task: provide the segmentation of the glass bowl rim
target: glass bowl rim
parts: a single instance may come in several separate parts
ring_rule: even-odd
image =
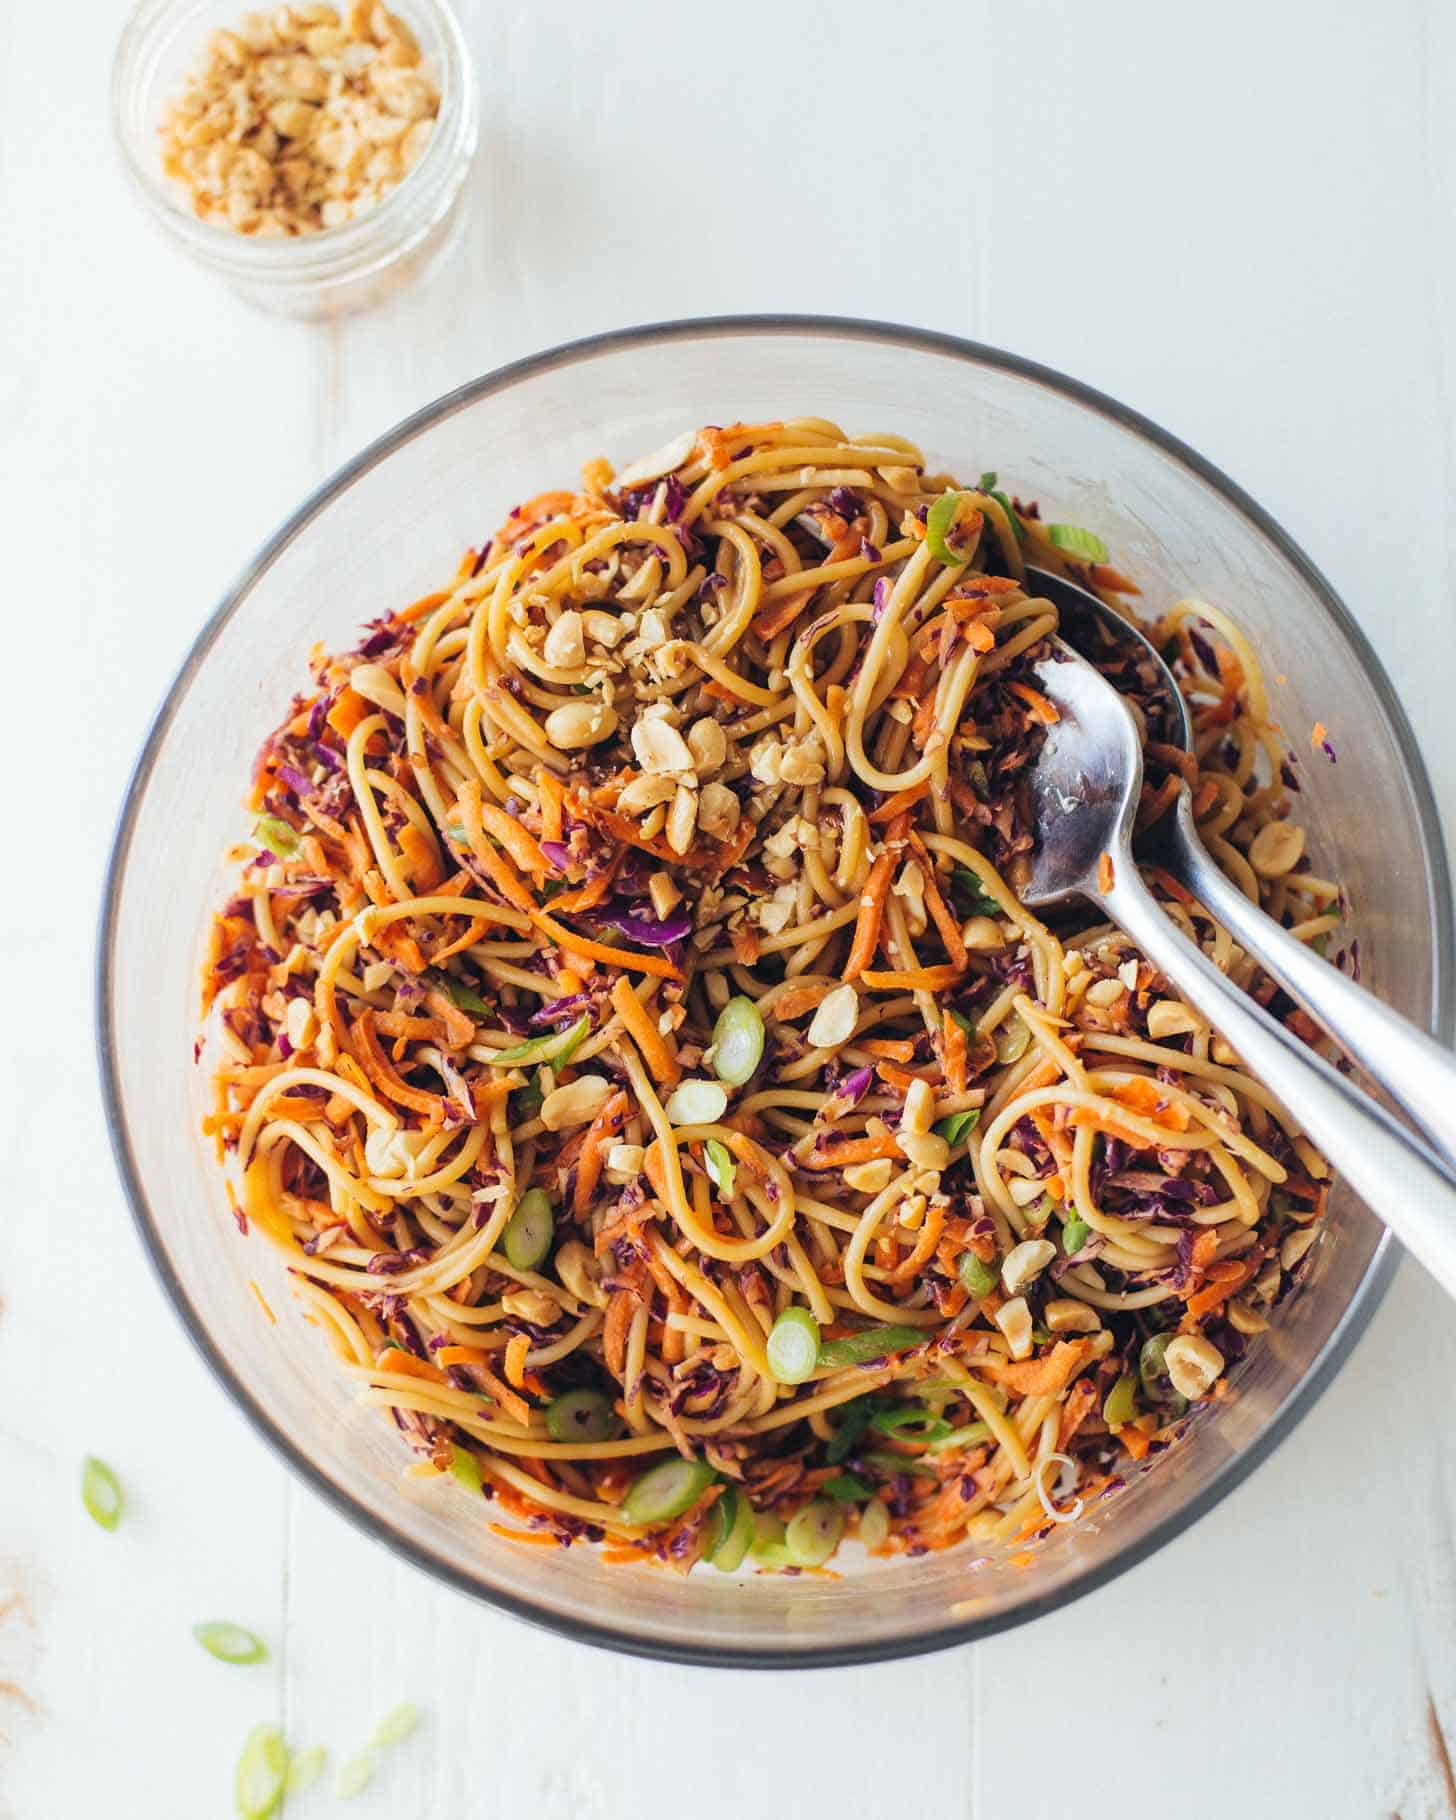
[[[575,339],[510,362],[459,386],[404,418],[327,478],[258,550],[197,634],[150,725],[124,792],[103,881],[95,973],[95,1037],[105,1116],[113,1155],[143,1247],[188,1336],[236,1406],[300,1479],[363,1533],[463,1594],[559,1635],[631,1655],[698,1666],[768,1668],[845,1666],[918,1655],[987,1637],[1055,1610],[1118,1578],[1207,1514],[1269,1456],[1322,1395],[1378,1310],[1402,1253],[1387,1230],[1321,1352],[1255,1441],[1217,1470],[1193,1498],[1076,1581],[1027,1600],[1009,1612],[934,1625],[909,1636],[798,1649],[643,1637],[623,1626],[554,1613],[504,1588],[488,1587],[359,1502],[286,1436],[218,1349],[171,1264],[148,1203],[122,1112],[113,1015],[113,980],[120,899],[135,823],[164,739],[198,669],[225,625],[278,557],[355,480],[446,418],[534,376],[635,346],[770,334],[839,338],[959,358],[1041,385],[1130,431],[1200,478],[1272,543],[1311,593],[1372,683],[1400,748],[1415,802],[1430,884],[1433,978],[1427,1025],[1439,1038],[1450,1034],[1453,1004],[1452,890],[1443,836],[1428,775],[1403,707],[1368,640],[1323,574],[1277,521],[1222,471],[1160,425],[1104,393],[1039,362],[964,337],[877,320],[814,314],[736,314],[649,323]]]

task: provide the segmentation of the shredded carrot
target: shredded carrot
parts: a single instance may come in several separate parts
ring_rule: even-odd
[[[1027,684],[1018,681],[1008,684],[1009,690],[1026,704],[1034,719],[1048,726],[1055,724],[1060,720],[1059,710],[1047,697]]]
[[[604,1359],[613,1376],[620,1378],[625,1372],[627,1335],[638,1306],[638,1299],[629,1290],[619,1290],[612,1293],[602,1331]]]
[[[505,1347],[504,1368],[507,1381],[517,1390],[525,1388],[525,1361],[532,1344],[530,1336],[525,1334],[515,1334]]]
[[[892,821],[901,813],[913,807],[928,795],[930,786],[928,778],[915,785],[894,793],[865,817],[872,825]]]
[[[963,971],[968,961],[968,955],[958,919],[947,904],[940,890],[933,863],[920,837],[912,832],[908,837],[910,849],[917,859],[922,875],[925,904],[941,937],[951,964]]]
[[[1134,1425],[1125,1425],[1115,1431],[1118,1439],[1134,1460],[1141,1460],[1148,1453],[1152,1439],[1140,1428]]]
[[[560,843],[562,839],[565,798],[564,788],[555,774],[545,764],[538,766],[536,779],[540,797],[542,829],[542,840]]]
[[[505,813],[504,809],[495,803],[483,802],[481,809],[481,819],[484,829],[496,838],[520,870],[542,881],[552,875],[554,870],[536,840],[521,823]]]
[[[1311,731],[1310,740],[1311,746],[1316,749],[1320,748],[1327,738],[1327,729],[1323,721],[1316,721]]]
[[[1263,1255],[1251,1262],[1230,1259],[1212,1266],[1208,1271],[1206,1284],[1188,1297],[1182,1325],[1185,1331],[1196,1327],[1201,1319],[1221,1306],[1241,1289],[1256,1274]]]
[[[862,975],[875,955],[892,877],[898,861],[898,854],[886,849],[874,861],[862,892],[852,945],[846,961],[843,978],[847,981],[853,981]]]
[[[964,969],[951,964],[938,964],[909,970],[864,970],[861,975],[864,985],[873,991],[941,991],[956,983],[963,977]]]
[[[1176,1131],[1187,1131],[1191,1123],[1191,1116],[1185,1107],[1168,1099],[1160,1089],[1160,1084],[1146,1077],[1138,1077],[1108,1089],[1110,1096],[1156,1123]]]
[[[472,782],[465,785],[459,799],[459,806],[472,854],[510,905],[531,915],[535,908],[535,901],[528,886],[516,871],[509,858],[485,837],[483,812],[478,785]]]
[[[1036,1397],[1059,1394],[1091,1351],[1093,1342],[1088,1338],[1075,1341],[1058,1340],[1050,1353],[1042,1357],[1009,1363],[989,1359],[977,1362],[979,1369],[1017,1396]]]
[[[1142,590],[1127,576],[1109,565],[1097,563],[1090,566],[1088,575],[1095,585],[1112,593],[1140,595]]]
[[[968,1047],[966,1033],[949,1011],[943,1013],[942,1034],[942,1068],[948,1091],[953,1094],[963,1094],[968,1088]]]
[[[771,641],[792,624],[812,598],[814,590],[812,588],[802,593],[789,595],[771,605],[752,620],[750,628],[756,636],[765,642]]]
[[[681,1075],[681,1068],[671,1039],[664,1039],[639,999],[626,975],[619,975],[612,989],[611,1002],[621,1017],[628,1032],[640,1051],[652,1078],[668,1085],[676,1085]]]
[[[325,716],[327,725],[346,742],[356,726],[370,714],[374,712],[373,704],[351,687],[345,687]]]
[[[254,1280],[249,1279],[249,1287],[257,1300],[263,1312],[271,1324],[276,1325],[276,1317],[258,1285]]]
[[[550,903],[554,914],[571,914],[593,908],[603,902],[610,890],[626,852],[625,848],[619,850],[605,869],[577,889],[557,895]]]
[[[901,1159],[902,1153],[893,1132],[881,1137],[870,1137],[840,1140],[817,1146],[810,1156],[808,1166],[813,1169],[835,1169],[882,1158]]]
[[[1115,879],[1113,862],[1110,853],[1103,851],[1099,857],[1097,876],[1097,887],[1100,893],[1105,895],[1113,889]]]
[[[1109,1117],[1104,1117],[1093,1107],[1076,1107],[1069,1115],[1068,1124],[1075,1129],[1087,1128],[1106,1136],[1116,1138],[1135,1149],[1148,1149],[1150,1141],[1146,1135],[1137,1132]]]
[[[436,1361],[443,1366],[489,1366],[491,1356],[483,1349],[468,1345],[454,1344],[440,1348],[435,1355]]]
[[[528,1530],[492,1522],[487,1523],[487,1529],[515,1543],[538,1546],[554,1547],[558,1546],[558,1537],[553,1533],[543,1530]]]
[[[629,1095],[619,1091],[609,1099],[587,1129],[576,1163],[576,1176],[573,1200],[573,1211],[577,1218],[584,1218],[591,1208],[592,1201],[604,1164],[604,1152],[607,1140],[619,1130],[630,1106]]]
[[[900,1283],[911,1280],[934,1255],[945,1223],[946,1209],[932,1201],[927,1208],[913,1250],[889,1274],[889,1282]]]
[[[603,962],[612,966],[677,981],[682,979],[679,969],[662,955],[612,947],[583,937],[555,922],[551,916],[534,908],[529,912],[532,922],[558,947],[587,959]]]
[[[398,843],[406,874],[417,891],[423,894],[430,893],[441,880],[442,872],[435,849],[418,828],[408,821],[399,832]]]
[[[350,1028],[364,1071],[377,1088],[396,1103],[420,1112],[438,1123],[443,1121],[445,1107],[442,1097],[425,1090],[412,1087],[398,1075],[383,1053],[374,1032],[374,1011],[365,1010]]]
[[[880,1059],[892,1062],[909,1062],[914,1060],[916,1045],[914,1041],[909,1039],[866,1039],[859,1046],[868,1053]]]
[[[780,1021],[791,1022],[817,1007],[828,994],[832,988],[829,982],[820,982],[812,985],[790,988],[776,997],[771,1005],[771,1015]]]
[[[375,1370],[414,1377],[437,1384],[448,1382],[443,1371],[435,1364],[406,1351],[391,1347],[382,1352],[376,1360]]]

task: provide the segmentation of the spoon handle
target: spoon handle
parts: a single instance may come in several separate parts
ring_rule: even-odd
[[[1180,795],[1172,869],[1178,878],[1260,966],[1292,996],[1381,1090],[1420,1127],[1445,1165],[1456,1171],[1456,1056],[1325,961],[1256,906],[1210,859],[1194,828],[1187,790]]]
[[[1116,864],[1113,884],[1097,901],[1146,956],[1224,1036],[1250,1072],[1260,1078],[1336,1170],[1454,1297],[1456,1293],[1456,1183],[1440,1168],[1425,1147],[1382,1108],[1234,985],[1167,915],[1141,880],[1126,846]]]

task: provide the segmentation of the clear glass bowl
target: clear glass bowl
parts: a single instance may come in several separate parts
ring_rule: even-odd
[[[1193,1522],[1241,1480],[1312,1403],[1373,1313],[1395,1263],[1395,1245],[1369,1210],[1338,1188],[1306,1281],[1230,1379],[1232,1394],[1200,1415],[1186,1441],[1080,1524],[1056,1531],[1023,1570],[963,1549],[851,1571],[841,1580],[672,1574],[648,1567],[605,1567],[589,1547],[544,1551],[506,1543],[450,1485],[401,1480],[406,1455],[392,1424],[356,1406],[317,1333],[302,1323],[265,1241],[238,1239],[209,1147],[199,1137],[207,1072],[190,1061],[207,917],[230,888],[222,853],[246,828],[238,801],[256,748],[304,677],[309,646],[349,644],[359,623],[426,592],[523,497],[573,480],[583,460],[604,453],[620,463],[688,426],[800,414],[826,415],[853,431],[899,431],[963,475],[994,467],[1056,518],[1097,527],[1153,605],[1194,590],[1234,612],[1266,659],[1276,717],[1300,746],[1316,718],[1347,732],[1335,766],[1317,757],[1301,765],[1311,846],[1351,890],[1367,979],[1386,1000],[1431,1030],[1445,1030],[1452,971],[1451,893],[1427,780],[1403,712],[1367,643],[1319,573],[1264,511],[1192,452],[1126,408],[1050,371],[974,344],[892,327],[821,319],[763,318],[679,323],[602,336],[527,360],[476,381],[412,417],[340,472],[271,540],[201,632],[151,731],[127,795],[109,876],[99,958],[100,1060],[115,1151],[143,1239],[194,1341],[233,1397],[302,1477],[362,1528],[457,1588],[570,1635],[636,1652],[695,1661],[776,1666],[854,1661],[917,1652],[975,1637],[1042,1613],[1108,1580]],[[280,1316],[270,1329],[245,1285],[255,1276]]]
[[[111,79],[114,135],[135,188],[163,228],[202,265],[218,274],[255,306],[295,317],[335,317],[380,302],[420,276],[452,243],[461,218],[465,179],[477,146],[479,102],[475,72],[457,20],[445,0],[389,0],[390,8],[411,26],[440,89],[440,109],[423,157],[369,215],[343,226],[289,239],[249,237],[194,216],[182,187],[166,178],[161,165],[159,130],[164,108],[181,90],[184,79],[214,29],[237,26],[249,0],[142,0],[131,12],[118,44]]]

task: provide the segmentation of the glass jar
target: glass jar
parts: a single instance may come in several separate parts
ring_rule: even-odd
[[[433,131],[418,164],[367,215],[343,225],[291,238],[252,237],[193,215],[183,188],[163,171],[159,136],[164,108],[176,96],[214,29],[237,27],[248,0],[141,0],[129,17],[116,51],[112,79],[113,126],[128,173],[157,222],[202,265],[219,274],[255,306],[296,317],[330,318],[380,302],[422,274],[448,247],[461,220],[464,183],[477,145],[479,102],[475,73],[458,22],[445,0],[389,0],[390,8],[412,28],[419,43],[423,63],[437,82],[441,99]]]

